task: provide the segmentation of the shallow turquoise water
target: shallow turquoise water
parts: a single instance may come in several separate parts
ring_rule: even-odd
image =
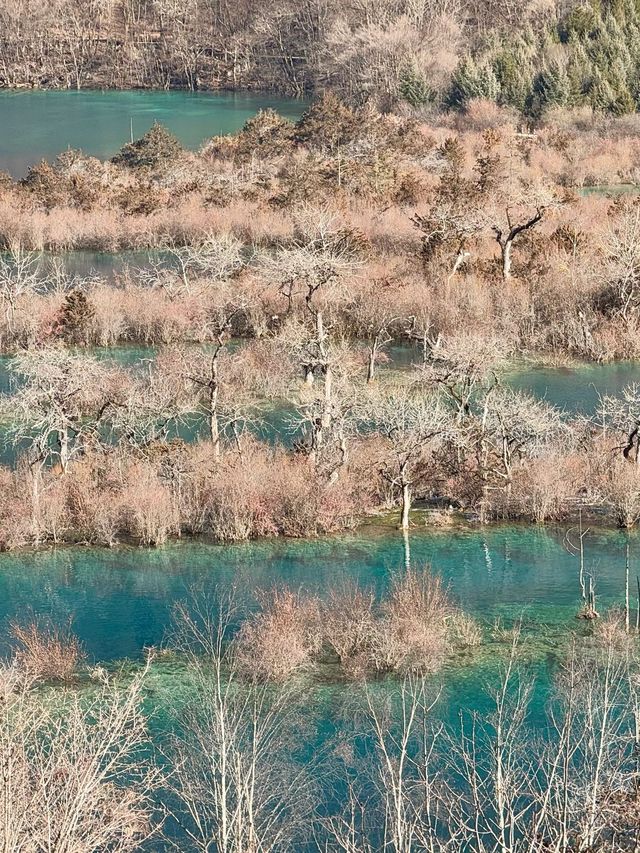
[[[356,534],[314,541],[279,541],[220,546],[194,542],[171,545],[154,551],[141,549],[89,550],[78,548],[31,554],[0,555],[0,626],[15,618],[28,619],[30,611],[52,615],[57,622],[72,620],[73,631],[82,639],[90,658],[117,669],[122,658],[140,661],[145,646],[160,644],[170,626],[173,604],[197,591],[207,592],[234,584],[241,593],[282,582],[320,593],[350,577],[381,591],[405,564],[405,543],[399,532],[366,528]],[[492,711],[490,691],[497,685],[510,642],[492,636],[491,626],[498,617],[505,627],[523,621],[522,672],[533,693],[527,725],[544,734],[546,722],[546,702],[559,657],[566,651],[571,635],[587,633],[591,627],[575,618],[580,604],[577,561],[563,549],[563,531],[507,526],[488,529],[456,529],[436,533],[417,528],[409,536],[413,565],[428,563],[444,578],[454,599],[483,623],[486,641],[482,648],[459,656],[432,678],[431,690],[440,697],[431,717],[457,730],[461,714],[477,713],[481,719]],[[284,733],[295,741],[296,761],[306,763],[315,755],[325,755],[342,743],[356,744],[366,738],[361,685],[312,680],[303,695],[303,714],[294,731]],[[152,666],[147,679],[146,706],[151,715],[150,730],[154,743],[161,747],[167,732],[180,725],[176,711],[191,698],[187,671],[179,662],[161,658]],[[596,578],[599,608],[622,602],[624,595],[624,535],[600,530],[587,536],[587,565]],[[340,782],[319,773],[320,812],[340,804]],[[398,678],[389,678],[369,688],[393,708],[399,689]],[[640,562],[640,543],[636,536],[631,543],[633,566]],[[185,836],[170,822],[168,833],[182,846]],[[316,849],[312,844],[301,844],[299,850]]]
[[[268,587],[278,582],[321,592],[349,577],[381,590],[404,564],[404,541],[398,532],[365,527],[356,534],[310,541],[283,540],[231,545],[215,545],[196,542],[175,544],[155,550],[121,548],[112,550],[72,548],[38,553],[0,555],[0,621],[23,614],[28,607],[63,620],[73,617],[74,629],[96,661],[139,656],[144,646],[160,643],[169,624],[173,603],[187,596],[192,588],[207,589],[234,584],[242,591]],[[545,528],[506,526],[485,529],[457,529],[435,532],[417,528],[411,534],[411,555],[414,566],[429,564],[448,584],[452,594],[462,607],[489,624],[498,616],[508,623],[521,618],[533,631],[544,625],[563,630],[581,627],[575,618],[580,600],[577,561],[563,548],[563,532]],[[587,542],[587,563],[596,580],[596,591],[602,606],[623,600],[625,535],[600,530],[589,535]],[[632,545],[640,567],[640,542],[633,538]]]
[[[640,362],[616,362],[607,364],[583,364],[571,367],[528,367],[512,372],[505,377],[505,381],[513,387],[530,393],[570,413],[592,414],[598,409],[599,395],[619,395],[626,385],[640,381]]]
[[[134,138],[140,138],[156,120],[167,126],[188,148],[197,149],[206,139],[218,134],[235,132],[261,108],[273,107],[288,118],[297,118],[305,108],[305,102],[258,94],[169,92],[151,91],[85,91],[0,91],[0,168],[15,176],[23,175],[28,167],[44,159],[51,161],[61,152],[70,147],[98,157],[110,157],[130,139],[132,122]]]

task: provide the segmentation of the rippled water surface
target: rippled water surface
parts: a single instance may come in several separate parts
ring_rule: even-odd
[[[139,656],[144,646],[159,644],[169,623],[172,606],[193,588],[210,589],[234,583],[243,590],[268,587],[278,582],[321,592],[350,578],[382,589],[405,562],[405,546],[402,536],[394,531],[366,527],[352,535],[316,540],[284,540],[222,546],[195,542],[175,544],[155,550],[121,548],[110,550],[71,548],[48,552],[0,555],[0,621],[23,613],[29,607],[65,620],[73,616],[74,626],[93,658],[100,660]],[[410,549],[413,565],[428,564],[443,577],[460,606],[489,623],[498,615],[509,621],[522,617],[528,623],[574,629],[580,600],[577,560],[564,547],[564,531],[524,526],[502,526],[485,529],[450,529],[434,532],[416,527],[411,534]],[[588,535],[588,568],[595,578],[598,597],[604,604],[623,601],[625,536],[616,532],[598,531]]]

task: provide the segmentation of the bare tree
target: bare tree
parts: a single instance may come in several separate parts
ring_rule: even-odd
[[[26,294],[36,292],[45,286],[41,269],[41,259],[38,253],[25,251],[20,245],[13,245],[8,254],[0,253],[0,300],[4,308],[8,331],[13,332],[16,311],[21,297]]]
[[[321,429],[326,432],[331,428],[333,404],[333,362],[330,356],[330,331],[325,320],[325,308],[335,297],[342,281],[347,274],[356,270],[361,264],[361,248],[349,230],[339,228],[334,217],[327,212],[305,209],[297,220],[293,246],[280,248],[273,256],[267,255],[264,259],[264,276],[277,284],[279,292],[287,301],[287,313],[291,312],[297,300],[303,299],[305,322],[305,334],[299,346],[306,384],[312,385],[317,374],[323,378],[323,404],[320,419]]]
[[[622,437],[623,443],[620,448],[625,459],[640,466],[640,384],[632,383],[624,387],[620,398],[609,395],[601,396],[599,403],[599,416],[602,425],[605,429],[609,428]]]
[[[62,473],[66,473],[73,456],[82,452],[88,442],[96,440],[102,423],[118,395],[118,381],[122,376],[120,371],[90,356],[55,347],[24,351],[13,359],[11,367],[17,386],[15,393],[6,399],[3,405],[11,411],[10,436],[14,442],[28,441],[33,459],[40,465],[52,459],[58,463]]]
[[[250,260],[249,255],[240,239],[228,233],[208,235],[194,244],[182,245],[167,243],[160,247],[161,259],[138,271],[139,277],[153,287],[165,290],[172,299],[181,294],[190,294],[197,290],[204,291],[208,290],[212,283],[226,282],[238,275]]]
[[[409,527],[410,510],[413,503],[415,487],[434,473],[429,467],[437,451],[448,441],[454,441],[456,432],[450,414],[439,395],[423,393],[418,389],[406,385],[396,387],[388,391],[372,392],[363,400],[360,413],[361,420],[367,428],[382,435],[386,440],[388,447],[383,469],[385,478],[400,491],[402,506],[400,527],[405,530]]]
[[[128,447],[132,453],[145,453],[157,443],[166,441],[171,432],[196,411],[196,403],[183,373],[181,360],[176,358],[174,351],[166,351],[143,365],[144,370],[128,374],[120,389],[121,395],[117,405],[112,408],[109,425],[111,437],[116,443]]]
[[[533,228],[543,220],[544,208],[540,206],[536,207],[532,215],[525,214],[522,218],[514,219],[514,211],[511,206],[507,206],[504,212],[505,226],[493,225],[496,240],[500,248],[502,261],[502,274],[505,281],[511,278],[512,258],[512,247],[515,241],[520,235]]]
[[[622,626],[612,629],[590,649],[572,647],[552,690],[548,705],[544,740],[538,738],[528,720],[533,685],[518,665],[519,629],[516,634],[496,689],[492,691],[490,709],[484,714],[461,712],[458,726],[444,726],[433,714],[434,700],[423,678],[410,677],[381,705],[372,692],[365,697],[366,715],[371,734],[370,746],[362,761],[346,768],[346,806],[328,822],[330,834],[344,853],[365,853],[383,848],[398,851],[426,850],[430,853],[453,853],[462,849],[495,853],[582,853],[607,850],[632,851],[637,843],[637,663],[628,653],[630,645]],[[616,629],[624,640],[619,644]]]
[[[359,291],[350,310],[350,314],[353,319],[356,334],[366,339],[368,346],[367,371],[367,383],[373,382],[375,378],[376,367],[385,349],[393,340],[393,330],[399,319],[397,312],[389,297],[390,283],[383,280],[373,280],[366,289]]]
[[[180,731],[172,740],[169,755],[175,769],[169,780],[171,790],[180,806],[174,815],[184,830],[190,849],[207,853],[213,849],[222,853],[257,853],[293,850],[297,833],[308,819],[308,777],[303,766],[296,763],[284,742],[294,718],[295,705],[293,688],[266,685],[241,680],[231,639],[231,630],[238,611],[234,595],[221,594],[208,600],[201,596],[177,607],[177,629],[173,643],[189,659],[191,701],[179,711]]]
[[[494,470],[504,482],[506,492],[510,492],[514,466],[517,461],[535,458],[550,448],[561,444],[566,449],[573,440],[572,430],[563,417],[563,413],[555,407],[543,401],[538,400],[527,394],[502,387],[495,389],[486,396],[486,403],[483,418],[486,435],[492,447],[492,453],[497,464]]]
[[[55,699],[38,694],[16,669],[5,669],[0,676],[0,842],[6,851],[42,851],[46,853],[94,853],[99,850],[132,853],[157,833],[159,827],[153,797],[159,786],[159,776],[148,760],[150,747],[142,704],[142,688],[145,672],[135,676],[128,687],[109,683],[98,689],[93,698],[71,693]]]
[[[481,391],[485,391],[495,386],[498,381],[498,372],[506,357],[505,347],[503,342],[494,337],[487,337],[480,334],[465,333],[445,338],[440,336],[430,339],[427,358],[418,375],[427,385],[440,390],[454,410],[457,423],[462,425],[471,414],[474,399]]]
[[[604,238],[604,261],[600,274],[606,288],[604,298],[610,302],[608,308],[625,323],[629,324],[636,320],[640,306],[640,251],[638,247],[640,238],[640,208],[636,205],[627,205],[622,207],[622,212],[614,218]]]

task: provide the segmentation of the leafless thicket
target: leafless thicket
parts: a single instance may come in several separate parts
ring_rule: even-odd
[[[405,570],[392,578],[389,591],[380,599],[370,590],[349,583],[333,589],[326,596],[318,597],[278,589],[261,602],[260,610],[244,622],[235,641],[239,668],[252,679],[285,681],[293,675],[320,669],[337,659],[342,673],[348,677],[361,678],[374,674],[438,671],[450,650],[478,645],[481,640],[481,629],[453,605],[439,577],[425,568],[421,570]]]
[[[48,620],[39,620],[34,618],[24,624],[15,622],[10,625],[10,633],[15,646],[13,662],[15,666],[34,682],[56,680],[69,681],[78,674],[78,668],[85,658],[85,653],[81,644],[69,628],[62,629]]]
[[[169,789],[179,806],[174,813],[192,850],[204,853],[213,849],[227,853],[292,850],[311,819],[311,777],[303,763],[296,759],[295,728],[299,698],[293,688],[243,680],[234,643],[230,642],[237,607],[233,593],[210,598],[200,596],[188,604],[178,606],[176,631],[171,644],[189,661],[189,681],[191,697],[186,706],[178,707],[179,733],[172,737],[166,753],[174,769],[168,780]]]
[[[450,730],[438,724],[433,709],[438,697],[423,678],[408,677],[394,696],[382,701],[370,690],[367,700],[372,746],[363,763],[344,767],[351,781],[345,810],[328,821],[334,844],[343,851],[371,851],[383,847],[396,851],[451,851],[465,848],[502,853],[524,851],[634,850],[637,843],[637,735],[638,703],[635,664],[608,639],[590,652],[573,650],[559,674],[547,710],[548,727],[538,734],[528,721],[533,699],[531,690],[511,657],[493,697],[488,716],[461,713],[460,729]]]
[[[100,850],[137,851],[142,843],[156,834],[158,826],[153,797],[158,787],[158,773],[149,762],[149,744],[142,707],[141,678],[136,678],[129,687],[110,685],[100,688],[92,698],[67,693],[47,700],[31,689],[31,684],[17,668],[3,669],[0,681],[0,752],[1,772],[0,839],[5,850],[89,853]]]

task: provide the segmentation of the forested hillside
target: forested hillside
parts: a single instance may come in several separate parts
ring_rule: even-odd
[[[640,0],[593,0],[587,3],[568,0],[511,0],[507,2],[459,0],[281,0],[267,5],[259,0],[15,0],[0,0],[0,85],[51,87],[159,87],[267,89],[302,95],[330,88],[347,101],[360,103],[372,99],[381,108],[461,109],[471,98],[488,98],[537,120],[548,108],[585,106],[617,115],[636,111],[640,96]]]

